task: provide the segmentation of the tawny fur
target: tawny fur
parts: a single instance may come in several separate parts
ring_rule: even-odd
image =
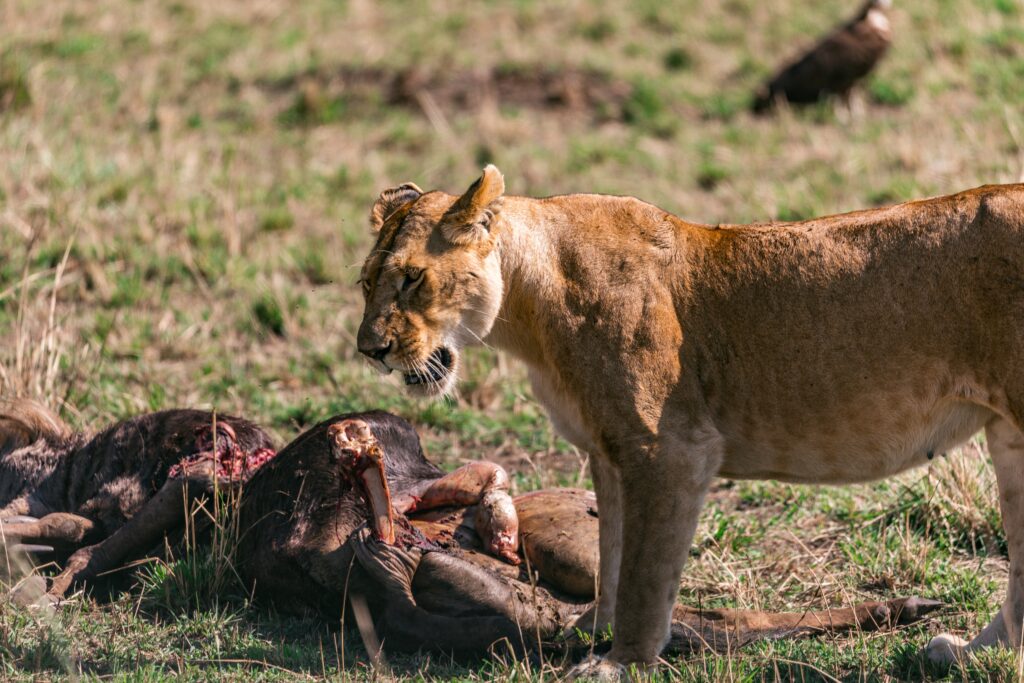
[[[23,447],[40,438],[58,439],[69,436],[71,431],[59,416],[45,406],[31,399],[0,399],[0,456],[16,448]]]
[[[605,663],[653,662],[665,641],[672,600],[708,484],[716,476],[839,484],[876,479],[925,463],[982,429],[1005,434],[995,458],[1011,557],[1010,595],[1001,615],[973,646],[1018,642],[1024,613],[1024,441],[1019,434],[1024,420],[1024,185],[988,186],[950,196],[795,223],[708,226],[690,223],[635,198],[576,194],[544,199],[505,197],[498,169],[491,167],[461,198],[441,192],[411,193],[384,223],[363,271],[366,308],[358,344],[385,371],[424,367],[442,346],[452,355],[451,369],[438,381],[411,386],[418,394],[450,391],[457,374],[459,349],[480,339],[525,361],[534,390],[562,434],[591,455],[601,511],[601,589],[597,621],[614,623],[615,643]],[[419,285],[407,286],[407,273],[423,271]]]

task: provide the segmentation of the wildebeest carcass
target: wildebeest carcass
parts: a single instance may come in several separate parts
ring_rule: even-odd
[[[230,486],[244,481],[275,454],[273,441],[262,429],[242,418],[195,410],[166,410],[124,420],[93,436],[72,432],[55,414],[31,400],[0,401],[0,531],[6,546],[53,553],[65,570],[53,581],[50,592],[60,596],[76,581],[88,580],[152,549],[167,531],[183,525],[187,499],[211,490],[215,482]]]
[[[239,552],[242,572],[260,591],[279,598],[282,604],[310,607],[338,616],[344,603],[363,603],[372,620],[373,640],[395,650],[433,649],[448,652],[481,653],[497,642],[521,650],[554,643],[569,623],[593,605],[597,566],[598,530],[596,500],[591,492],[572,489],[551,489],[508,498],[505,473],[496,465],[477,461],[446,475],[425,459],[416,431],[404,420],[381,411],[334,417],[303,433],[251,479],[243,496],[241,527],[246,530]],[[939,604],[911,597],[819,612],[781,614],[742,610],[697,610],[679,606],[674,611],[673,645],[682,651],[710,647],[721,651],[761,639],[858,629],[869,630],[913,622]],[[364,639],[371,624],[362,623]]]
[[[44,408],[22,402],[6,404],[0,415],[0,528],[9,544],[50,546],[67,558],[64,571],[53,580],[49,594],[60,597],[71,587],[147,554],[163,537],[184,525],[188,500],[222,487],[242,485],[238,508],[240,536],[235,558],[239,572],[258,597],[287,609],[319,612],[334,621],[352,604],[371,650],[379,642],[394,650],[429,649],[479,655],[498,642],[519,651],[552,643],[572,620],[592,606],[597,562],[597,506],[592,492],[558,488],[509,497],[507,476],[498,465],[477,461],[446,474],[426,459],[414,428],[401,418],[378,411],[334,417],[310,429],[275,455],[270,438],[250,421],[201,411],[165,411],[123,421],[91,438],[74,434]],[[818,612],[784,614],[739,610],[697,610],[676,606],[672,643],[680,649],[729,649],[756,640],[859,628],[867,630],[914,621],[938,604],[911,598]]]

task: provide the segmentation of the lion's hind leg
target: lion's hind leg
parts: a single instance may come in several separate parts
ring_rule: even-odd
[[[1021,648],[1024,628],[1024,434],[1013,422],[998,416],[985,427],[987,441],[997,477],[1000,505],[1008,546],[1010,564],[1007,596],[1000,610],[980,634],[969,642],[955,635],[941,634],[930,641],[926,649],[927,657],[934,662],[950,664],[975,650],[993,646]]]

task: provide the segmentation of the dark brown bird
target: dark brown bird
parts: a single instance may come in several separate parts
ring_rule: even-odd
[[[868,0],[857,15],[847,23],[837,28],[807,52],[783,68],[758,90],[751,108],[756,113],[766,112],[781,98],[793,104],[811,104],[831,94],[837,95],[848,104],[850,91],[854,85],[871,71],[886,52],[891,42],[891,29],[887,11],[891,6],[891,0]]]

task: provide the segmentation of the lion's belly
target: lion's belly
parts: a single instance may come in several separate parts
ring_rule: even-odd
[[[549,381],[543,371],[533,367],[529,367],[529,376],[534,394],[545,408],[551,421],[556,433],[584,452],[591,453],[595,452],[592,442],[585,427],[582,413],[577,403],[569,396],[557,390],[553,384]]]
[[[792,482],[844,484],[879,479],[925,463],[969,439],[991,419],[993,412],[984,406],[952,400],[937,406],[926,413],[906,415],[896,423],[882,418],[872,421],[853,423],[837,415],[816,420],[817,429],[789,431],[768,425],[749,425],[746,429],[727,432],[724,459],[719,473],[722,477],[741,479],[773,479]]]

